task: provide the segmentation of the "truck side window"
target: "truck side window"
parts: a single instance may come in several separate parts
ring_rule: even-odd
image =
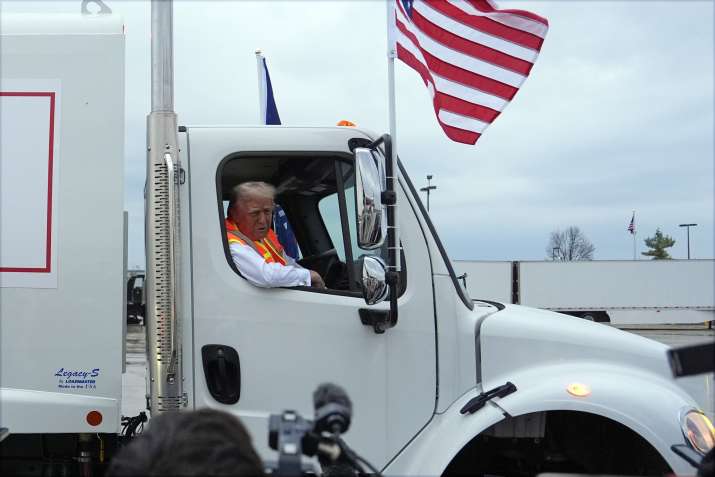
[[[275,202],[280,205],[285,215],[283,219],[287,221],[293,229],[299,256],[298,263],[305,268],[318,272],[324,280],[328,289],[321,292],[345,294],[357,297],[361,296],[361,271],[359,267],[359,256],[366,254],[387,257],[386,245],[380,249],[369,251],[360,249],[357,245],[355,214],[354,166],[350,155],[323,153],[285,156],[251,153],[230,155],[222,161],[217,174],[220,202],[219,207],[226,258],[233,269],[240,274],[231,259],[224,223],[228,201],[234,186],[244,181],[265,181],[277,188]],[[406,272],[403,264],[402,280],[404,292]]]

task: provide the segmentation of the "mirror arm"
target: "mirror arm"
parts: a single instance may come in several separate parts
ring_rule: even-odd
[[[393,327],[397,324],[398,316],[398,311],[397,300],[399,293],[399,272],[395,271],[399,244],[396,243],[395,226],[396,191],[396,176],[394,173],[392,157],[392,140],[390,134],[384,134],[372,143],[369,147],[375,149],[380,145],[384,143],[385,156],[386,160],[385,169],[387,180],[386,189],[381,195],[381,199],[383,204],[388,206],[387,215],[388,268],[390,269],[386,275],[386,281],[390,288],[389,296],[390,306],[390,323],[389,327]]]
[[[398,309],[397,300],[399,293],[399,272],[395,271],[399,244],[396,243],[395,226],[396,191],[396,175],[394,174],[392,156],[392,140],[390,134],[384,134],[367,147],[375,149],[380,145],[384,143],[385,159],[385,171],[387,179],[386,189],[381,195],[381,199],[383,204],[388,206],[387,213],[387,218],[388,226],[387,231],[388,253],[388,271],[386,275],[386,282],[390,288],[389,296],[390,306],[389,328],[396,326],[398,319]]]

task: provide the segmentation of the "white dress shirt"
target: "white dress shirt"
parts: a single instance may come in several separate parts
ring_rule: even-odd
[[[230,243],[230,250],[232,258],[236,266],[243,276],[250,282],[256,286],[265,288],[276,287],[309,286],[311,285],[310,271],[301,267],[293,258],[287,256],[287,264],[283,265],[279,263],[268,263],[248,244]]]

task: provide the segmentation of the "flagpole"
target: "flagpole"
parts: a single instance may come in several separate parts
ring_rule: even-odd
[[[266,120],[265,116],[266,114],[265,107],[266,99],[265,81],[263,81],[264,70],[263,67],[263,56],[260,49],[255,51],[257,66],[258,90],[258,102],[259,100],[258,115],[259,122],[262,126],[266,124]]]
[[[401,268],[400,238],[399,235],[399,217],[397,203],[399,192],[399,173],[397,159],[396,114],[394,65],[396,56],[395,25],[394,0],[386,0],[387,33],[388,41],[387,49],[388,71],[388,100],[389,132],[391,139],[391,157],[387,159],[392,162],[392,178],[386,178],[393,181],[393,188],[395,195],[395,203],[393,207],[394,213],[394,244],[387,244],[396,248],[394,268],[396,272],[400,272]]]

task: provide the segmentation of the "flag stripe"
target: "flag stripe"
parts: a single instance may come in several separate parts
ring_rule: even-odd
[[[533,33],[543,38],[548,30],[548,20],[540,16],[528,11],[515,9],[508,9],[500,10],[495,6],[491,0],[446,0],[453,2],[462,2],[477,9],[482,12],[491,14],[490,17],[494,19],[494,14],[505,18],[506,24],[524,22],[524,24],[530,26],[519,28],[529,32],[532,28],[537,31]]]
[[[414,55],[405,49],[398,42],[397,47],[398,58],[410,66],[418,72],[427,86],[429,91],[433,98],[433,106],[437,115],[438,122],[448,137],[453,140],[461,143],[470,144],[474,144],[481,134],[474,131],[469,131],[451,126],[442,121],[439,116],[439,110],[435,101],[436,94],[431,80],[429,71]]]
[[[469,27],[484,33],[486,33],[513,43],[522,47],[538,51],[543,43],[543,38],[534,34],[494,20],[491,14],[470,9],[470,4],[461,1],[447,0],[431,2],[430,6],[435,9]]]
[[[440,10],[446,7],[444,3],[431,4],[421,3],[413,8],[412,20],[417,26],[422,27],[418,23],[418,18],[424,18],[441,29],[477,44],[483,45],[504,54],[512,58],[518,59],[529,63],[533,62],[537,55],[537,51],[531,48],[524,47],[500,36],[477,30],[445,14]]]
[[[453,48],[461,52],[484,61],[501,67],[523,75],[527,75],[533,64],[529,61],[524,60],[479,43],[479,38],[462,31],[458,33],[455,31],[460,29],[449,26],[445,29],[443,24],[439,27],[416,11],[415,11],[412,18],[413,22],[417,26],[429,36],[440,43],[448,44]],[[534,53],[530,51],[530,60],[533,60]]]
[[[474,104],[456,97],[437,91],[435,93],[435,101],[439,109],[448,111],[473,118],[488,124],[492,122],[499,114],[499,112],[483,106]]]
[[[518,89],[484,76],[473,73],[445,62],[434,56],[426,52],[419,49],[416,38],[410,33],[398,22],[398,36],[403,33],[406,38],[399,42],[402,46],[410,51],[414,55],[431,71],[455,83],[463,84],[475,90],[481,91],[487,94],[495,96],[502,100],[511,100],[518,90]]]
[[[464,69],[451,65],[430,54],[420,50],[413,39],[400,42],[402,46],[408,50],[414,55],[431,71],[455,84],[461,84],[475,91],[479,91],[487,95],[494,96],[496,101],[507,101],[514,97],[518,89],[487,77],[473,73]],[[398,33],[405,33],[400,29],[398,23]],[[489,107],[491,104],[484,103],[479,103]],[[499,110],[503,109],[506,103],[500,108],[494,108]],[[449,93],[455,96],[459,96],[453,93]]]
[[[454,97],[501,112],[508,103],[508,101],[493,95],[484,92],[461,83],[455,82],[447,78],[441,76],[433,72],[432,75],[436,89]]]
[[[445,110],[441,110],[439,113],[439,117],[442,122],[450,126],[456,127],[462,129],[482,133],[484,129],[488,126],[488,123],[464,116]]]
[[[442,125],[443,129],[446,135],[453,141],[465,144],[474,145],[481,135],[481,134],[463,130],[458,128],[446,126]]]
[[[490,123],[498,116],[499,111],[485,106],[464,100],[449,94],[445,94],[443,89],[436,86],[441,84],[443,80],[440,78],[437,82],[432,74],[424,64],[420,62],[416,55],[404,49],[401,44],[397,45],[398,58],[402,60],[418,72],[429,89],[433,97],[433,105],[436,113],[443,109],[465,116],[469,116],[482,122]],[[473,132],[480,132],[485,128],[481,126]],[[472,129],[463,127],[463,129]]]
[[[489,0],[394,0],[395,19],[390,29],[390,38],[395,41],[397,57],[420,75],[430,94],[438,123],[451,140],[473,145],[485,130],[501,113],[530,73],[548,28],[547,21],[527,12],[497,10]]]
[[[404,23],[401,25],[416,37],[418,46],[423,50],[444,61],[461,68],[481,75],[490,77],[498,81],[515,87],[519,87],[527,77],[525,76],[485,62],[473,57],[460,52],[434,40],[412,25],[408,25]],[[401,22],[398,18],[398,24]]]

